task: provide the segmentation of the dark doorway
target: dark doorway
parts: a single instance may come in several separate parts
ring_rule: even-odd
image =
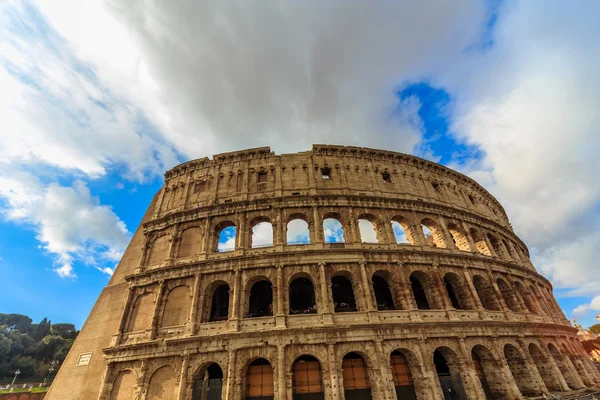
[[[368,373],[364,359],[358,353],[348,353],[344,358],[342,363],[344,394],[345,400],[372,400],[371,388]]]
[[[260,317],[273,315],[273,298],[272,285],[269,281],[263,280],[255,283],[251,288],[249,300],[249,307],[247,317],[248,318]]]
[[[266,359],[260,358],[249,365],[246,377],[246,394],[245,398],[248,400],[270,400],[274,399],[274,393],[273,370],[271,364]]]
[[[331,279],[332,287],[332,294],[334,305],[334,312],[350,312],[357,311],[353,288],[352,283],[349,279],[343,276],[337,276]]]
[[[221,400],[222,396],[222,388],[223,374],[221,369],[217,363],[213,363],[195,380],[192,397],[192,400]]]
[[[321,370],[319,361],[315,358],[309,355],[305,355],[297,358],[293,365],[292,391],[293,391],[293,400],[324,400],[324,396]]]
[[[316,305],[314,287],[312,282],[306,278],[296,278],[291,282],[289,289],[289,314],[308,314],[317,312]]]
[[[420,280],[413,276],[411,276],[410,279],[411,286],[413,293],[414,298],[418,309],[427,309],[425,310],[431,309],[426,295],[425,290]]]
[[[393,299],[388,283],[383,277],[374,274],[373,279],[373,287],[376,299],[377,305],[377,309],[381,311],[384,310],[395,310]]]
[[[490,389],[489,383],[487,381],[482,365],[481,361],[478,355],[472,350],[472,360],[474,364],[475,369],[486,397],[486,399],[493,399]]]
[[[463,309],[460,304],[458,300],[458,298],[455,292],[453,284],[447,277],[444,277],[444,285],[446,289],[449,298],[453,307],[458,310]]]
[[[227,284],[222,284],[217,288],[213,294],[212,298],[211,307],[211,311],[209,321],[220,321],[228,319],[229,299],[229,288]]]
[[[466,400],[466,396],[463,387],[458,370],[452,371],[449,366],[445,357],[438,349],[434,353],[434,362],[443,395],[445,400]],[[454,368],[456,369],[459,367],[454,364]]]

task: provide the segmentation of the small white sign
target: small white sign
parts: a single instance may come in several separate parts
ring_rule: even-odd
[[[89,353],[81,353],[79,356],[78,361],[76,366],[85,366],[89,365],[92,356],[92,352],[87,352]]]

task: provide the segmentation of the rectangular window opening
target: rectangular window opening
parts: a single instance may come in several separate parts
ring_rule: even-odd
[[[330,175],[331,171],[330,168],[326,167],[325,167],[321,169],[322,179],[330,179]]]
[[[382,177],[385,183],[391,183],[391,177],[388,171],[384,171],[383,173],[382,171]]]
[[[268,182],[267,181],[267,172],[265,171],[260,171],[258,174],[258,183]]]

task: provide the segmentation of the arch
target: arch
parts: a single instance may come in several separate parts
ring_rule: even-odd
[[[562,391],[562,387],[559,383],[559,379],[555,374],[549,361],[538,346],[531,342],[528,347],[529,352],[539,373],[542,378],[547,389],[551,391]]]
[[[191,293],[190,288],[186,285],[179,285],[170,290],[166,298],[160,326],[162,327],[184,325],[187,321],[190,313],[191,301]]]
[[[176,376],[176,372],[172,367],[167,365],[159,368],[153,373],[150,379],[147,391],[147,398],[154,400],[172,400],[176,399],[177,381]]]
[[[152,242],[147,259],[146,265],[150,265],[149,266],[158,264],[163,261],[168,257],[168,253],[170,242],[170,235],[164,233],[163,235],[156,237]]]
[[[290,282],[289,289],[289,314],[309,314],[317,312],[315,292],[313,282],[309,279],[305,277],[297,277]]]
[[[370,382],[366,363],[362,356],[354,352],[350,352],[343,357],[342,364],[343,380],[344,396],[346,400],[353,400],[372,399],[371,385]]]
[[[292,366],[292,392],[294,400],[324,400],[324,395],[322,369],[320,363],[315,357],[308,355],[302,355],[295,360]]]
[[[357,307],[355,297],[352,281],[344,275],[333,276],[331,280],[332,296],[334,304],[334,312],[350,312],[357,311]]]
[[[548,349],[552,357],[555,361],[560,371],[569,387],[574,390],[582,388],[578,383],[574,375],[572,370],[569,366],[567,361],[555,345],[548,343]]]
[[[227,320],[229,316],[229,292],[230,292],[228,284],[224,282],[220,282],[214,289],[211,296],[210,311],[209,317],[208,321],[220,321]]]
[[[392,218],[391,223],[397,244],[407,243],[412,245],[416,245],[417,241],[415,235],[414,229],[408,219],[404,217],[400,216],[396,216]]]
[[[323,221],[323,235],[325,243],[345,243],[344,228],[341,222],[341,218],[339,214],[335,213],[329,213],[324,216]]]
[[[514,253],[512,248],[509,244],[505,239],[502,239],[502,243],[508,254],[508,258],[514,261],[518,261],[518,258]]]
[[[309,224],[306,218],[303,214],[292,214],[289,218],[286,227],[286,242],[288,245],[303,244],[310,244],[310,237]]]
[[[543,298],[539,295],[537,290],[533,284],[531,284],[530,287],[530,291],[531,295],[536,303],[539,307],[538,309],[541,309],[545,315],[552,316],[552,314],[545,303]]]
[[[375,296],[377,308],[379,311],[388,310],[394,310],[396,309],[391,291],[388,282],[384,277],[377,273],[372,276],[373,289]]]
[[[475,345],[471,351],[471,356],[475,370],[487,399],[506,399],[510,398],[511,391],[509,386],[501,372],[501,367],[489,349],[482,345]]]
[[[180,258],[192,256],[196,255],[200,253],[200,245],[202,241],[202,229],[197,226],[192,226],[182,231],[180,238],[178,252],[177,257]]]
[[[376,230],[376,227],[374,223],[367,219],[362,219],[358,219],[358,225],[360,233],[361,241],[363,243],[380,243],[379,236]]]
[[[497,297],[494,287],[490,284],[488,280],[484,278],[479,275],[475,275],[473,278],[473,283],[478,296],[485,310],[500,311],[502,309]]]
[[[132,332],[144,330],[151,328],[154,311],[154,292],[147,292],[138,296],[133,304],[133,308],[132,308],[127,331]]]
[[[508,308],[512,311],[517,312],[521,311],[520,305],[518,300],[514,292],[506,282],[501,278],[497,278],[496,282],[503,298]]]
[[[507,363],[519,390],[523,396],[537,396],[542,394],[542,393],[530,371],[525,359],[525,358],[517,348],[511,344],[506,344],[504,347],[504,353]]]
[[[426,218],[421,221],[421,225],[425,239],[427,245],[440,248],[446,248],[446,245],[443,233],[437,224],[431,219]]]
[[[418,309],[439,309],[436,297],[435,288],[432,279],[427,274],[422,271],[414,271],[409,277],[414,300]]]
[[[269,400],[274,398],[274,392],[273,369],[269,361],[263,358],[257,358],[248,365],[246,376],[246,382],[245,399]]]
[[[408,400],[416,400],[417,398],[413,379],[408,360],[407,359],[402,351],[394,350],[390,356],[390,360],[392,376],[396,393],[397,399]]]
[[[525,288],[522,283],[517,281],[516,283],[515,281],[515,287],[518,293],[523,300],[524,303],[526,307],[529,312],[537,314],[538,312],[535,303],[532,299],[531,295]]]
[[[506,256],[499,241],[494,235],[488,233],[487,237],[496,255],[501,258],[506,258]]]
[[[223,372],[220,366],[216,363],[210,363],[207,367],[202,369],[200,373],[198,373],[194,381],[192,396],[192,400],[219,400],[222,398]]]
[[[480,234],[479,231],[474,228],[470,228],[470,234],[477,250],[479,253],[487,256],[491,256],[492,255],[490,250],[485,239],[485,237]]]
[[[463,229],[452,223],[448,225],[448,230],[455,245],[458,250],[465,251],[471,251],[470,245],[466,234]]]
[[[235,224],[231,221],[227,220],[228,221],[223,221],[216,225],[214,231],[214,235],[212,247],[212,250],[218,252],[224,252],[231,251],[235,250],[236,246],[237,234],[237,228]]]
[[[109,400],[128,400],[134,397],[134,391],[136,383],[136,378],[134,373],[130,370],[121,370],[118,374],[116,378],[113,383],[112,388],[110,395]]]
[[[441,390],[445,400],[454,400],[465,399],[467,398],[464,391],[463,384],[460,374],[460,362],[455,352],[447,347],[443,346],[438,348],[434,351],[433,358],[434,364]]]
[[[264,278],[254,282],[250,290],[248,304],[248,312],[246,316],[248,318],[260,317],[273,315],[273,293],[272,284],[268,279]]]
[[[251,248],[256,248],[273,246],[273,227],[271,221],[266,217],[262,216],[256,218],[252,220],[250,225],[252,234],[251,239]]]
[[[469,294],[469,290],[466,288],[465,284],[461,278],[457,274],[450,272],[445,274],[443,279],[447,294],[450,300],[453,307],[458,310],[465,310],[474,309],[474,307]]]

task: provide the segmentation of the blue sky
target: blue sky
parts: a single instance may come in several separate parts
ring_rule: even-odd
[[[478,180],[504,204],[517,233],[529,245],[536,268],[553,282],[558,300],[567,314],[590,326],[600,311],[600,185],[597,180],[599,141],[600,78],[595,73],[600,46],[594,38],[600,33],[592,16],[599,4],[582,2],[567,7],[559,2],[466,0],[454,3],[362,5],[332,1],[326,9],[290,3],[275,9],[264,3],[234,7],[226,4],[196,4],[185,7],[149,6],[120,0],[107,4],[102,1],[11,1],[0,4],[0,146],[0,283],[7,295],[0,297],[0,312],[13,312],[81,326],[156,191],[161,187],[163,171],[183,161],[232,150],[269,145],[278,153],[304,151],[314,143],[334,143],[374,147],[414,154],[452,167]],[[327,227],[335,240],[342,240],[333,225]],[[262,230],[256,240],[265,241]]]

